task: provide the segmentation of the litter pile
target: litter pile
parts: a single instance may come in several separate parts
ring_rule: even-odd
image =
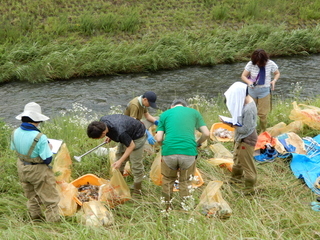
[[[302,129],[304,124],[314,129],[320,130],[320,108],[313,106],[306,105],[293,102],[293,109],[291,112],[289,118],[294,121],[287,125],[283,122],[279,123],[271,128],[267,129],[267,131],[259,135],[256,150],[260,150],[261,154],[256,156],[255,159],[259,162],[271,162],[275,160],[275,158],[292,158],[290,164],[291,169],[296,177],[304,180],[307,186],[314,192],[320,196],[320,135],[315,136],[314,138],[308,137],[301,138],[298,134]]]
[[[59,205],[61,214],[65,216],[72,216],[78,212],[81,216],[81,222],[89,226],[109,226],[114,222],[112,213],[110,209],[131,199],[130,191],[122,175],[119,170],[115,170],[112,172],[112,176],[110,180],[100,178],[93,174],[86,174],[71,182],[70,181],[71,172],[70,167],[72,163],[70,155],[65,143],[61,147],[54,161],[53,170],[55,172],[57,184],[57,188],[60,195],[60,200]]]

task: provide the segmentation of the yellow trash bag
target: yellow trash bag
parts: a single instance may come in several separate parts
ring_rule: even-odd
[[[149,175],[151,180],[155,185],[160,186],[162,185],[162,181],[161,166],[161,151],[160,149],[156,156],[151,166],[150,172]]]
[[[115,146],[117,147],[111,148],[108,149],[109,155],[110,166],[112,166],[112,165],[116,160],[116,156],[117,148],[119,147]],[[123,176],[127,176],[131,175],[131,173],[130,162],[128,161],[127,160],[124,171]],[[110,175],[112,175],[112,171],[113,171],[112,167],[110,167]]]
[[[103,226],[109,226],[113,224],[114,222],[114,218],[112,212],[111,212],[104,206],[102,202],[94,200],[88,202],[84,202],[82,207],[83,213],[83,219],[82,219],[87,226],[92,226],[96,227]]]
[[[234,162],[233,161],[233,154],[220,143],[216,143],[214,144],[209,146],[212,151],[214,154],[214,158],[211,158],[207,160],[207,162],[215,166],[219,165],[221,167],[226,167],[231,173]]]
[[[320,108],[314,106],[302,104],[297,104],[295,101],[291,104],[293,104],[293,109],[288,117],[292,120],[302,121],[305,124],[314,129],[319,130],[320,130]]]
[[[53,163],[53,169],[52,169],[55,175],[56,181],[59,182],[65,182],[69,183],[71,179],[71,169],[72,161],[67,147],[65,143],[63,143],[59,151],[55,157]]]
[[[78,190],[72,183],[60,182],[56,185],[56,187],[59,193],[60,199],[58,206],[59,206],[60,214],[64,216],[73,216],[77,211],[77,204],[75,200],[78,194]]]
[[[200,197],[200,201],[198,205],[196,206],[196,210],[198,211],[207,217],[211,217],[226,218],[230,217],[232,213],[232,211],[228,203],[224,200],[220,191],[220,187],[222,186],[223,182],[221,181],[215,180],[217,181],[210,181],[206,187],[203,191]]]
[[[99,196],[98,200],[100,201],[107,202],[108,205],[112,208],[127,201],[131,199],[130,189],[129,188],[124,179],[122,175],[118,169],[113,169],[113,175],[111,178],[109,183],[106,183],[100,186],[99,192]]]
[[[266,129],[267,132],[273,137],[275,137],[284,133],[291,132],[299,133],[302,130],[303,126],[303,122],[301,121],[293,121],[287,125],[286,123],[282,122],[281,122],[277,124],[272,127]]]

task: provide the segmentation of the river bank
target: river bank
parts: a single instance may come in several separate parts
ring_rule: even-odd
[[[35,2],[30,0],[26,0],[23,6],[18,0],[3,4],[0,10],[2,17],[0,48],[1,52],[0,69],[0,82],[17,81],[40,82],[56,80],[66,80],[78,77],[86,77],[159,71],[165,69],[176,69],[186,65],[211,66],[223,63],[231,63],[248,60],[252,51],[257,48],[263,48],[273,57],[301,54],[306,55],[320,52],[319,5],[310,0],[306,0],[295,3],[286,0],[276,5],[270,0],[260,5],[257,1],[221,1],[217,2],[210,0],[168,1],[164,4],[161,0],[149,1],[144,0],[134,1],[68,1],[64,0],[56,1],[51,0]]]

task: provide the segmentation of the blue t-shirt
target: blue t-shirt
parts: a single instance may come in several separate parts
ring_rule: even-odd
[[[11,150],[15,150],[21,154],[26,155],[27,155],[30,148],[35,138],[39,132],[37,131],[32,131],[24,130],[19,127],[14,132],[14,144],[11,140]],[[48,158],[52,157],[52,152],[49,146],[47,136],[43,134],[36,145],[34,150],[31,155],[31,158],[39,157],[44,160]]]

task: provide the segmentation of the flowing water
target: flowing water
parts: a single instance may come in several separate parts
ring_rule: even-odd
[[[34,101],[41,105],[43,113],[50,117],[59,115],[61,110],[73,109],[73,103],[78,103],[85,107],[99,114],[106,114],[110,111],[110,107],[120,105],[123,110],[127,103],[134,97],[142,94],[146,91],[153,91],[158,95],[157,103],[160,109],[166,109],[173,99],[178,98],[182,98],[186,99],[198,95],[210,98],[220,95],[235,81],[241,81],[240,77],[246,62],[241,63],[216,65],[212,67],[188,67],[177,70],[163,71],[153,73],[131,74],[93,78],[86,78],[47,83],[34,84],[22,82],[5,83],[0,85],[0,94],[2,104],[0,106],[0,118],[10,124],[16,125],[21,122],[16,120],[15,116],[21,113],[25,104],[29,102]],[[300,97],[312,97],[319,96],[320,92],[320,86],[319,81],[320,77],[320,55],[314,55],[310,56],[302,56],[272,59],[278,64],[281,76],[273,93],[276,96],[285,98],[297,96],[298,93]]]

